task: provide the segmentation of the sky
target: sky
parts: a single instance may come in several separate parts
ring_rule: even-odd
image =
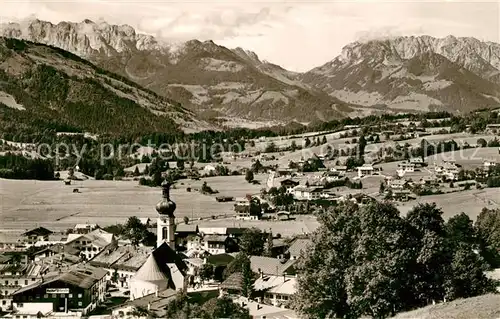
[[[18,21],[29,18],[36,18],[57,23],[61,21],[104,20],[112,24],[129,24],[139,32],[150,34],[167,41],[210,40],[230,48],[241,47],[255,52],[260,58],[294,71],[306,71],[330,61],[341,52],[342,47],[354,41],[388,36],[411,35],[429,35],[439,37],[450,35],[475,37],[481,40],[500,42],[500,0],[480,1],[443,0],[439,1],[377,1],[363,0],[341,1],[280,1],[274,0],[262,1],[240,0],[199,1],[81,0],[38,1],[18,0],[0,0],[0,22]]]

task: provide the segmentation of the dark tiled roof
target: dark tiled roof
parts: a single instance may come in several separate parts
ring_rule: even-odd
[[[228,236],[226,235],[207,235],[203,237],[203,241],[208,242],[224,242],[227,240]]]
[[[174,299],[177,293],[174,289],[167,289],[159,292],[157,297],[155,293],[136,299],[132,300],[120,305],[114,307],[111,309],[119,309],[130,306],[137,307],[145,308],[150,307],[150,311],[154,312],[158,318],[165,317],[165,309],[168,303],[173,299]]]
[[[14,293],[19,294],[37,287],[44,286],[48,284],[60,281],[70,285],[82,288],[87,289],[91,287],[104,277],[107,275],[107,271],[103,269],[92,267],[87,266],[79,268],[73,269],[69,271],[55,276],[48,280],[40,282],[24,287]]]
[[[207,257],[207,263],[211,264],[215,266],[225,266],[229,264],[230,262],[234,260],[234,257],[228,254],[219,254],[215,255],[211,255]]]
[[[251,256],[250,258],[252,271],[256,273],[262,272],[262,273],[271,275],[275,275],[279,276],[285,274],[291,274],[289,275],[295,274],[295,270],[293,266],[297,260],[286,260],[260,256]]]
[[[39,227],[34,229],[33,229],[26,232],[21,235],[26,236],[33,236],[31,235],[43,236],[53,234],[53,232],[43,227]]]
[[[198,226],[194,224],[178,224],[176,227],[175,232],[178,233],[197,233],[198,231]]]
[[[299,256],[301,253],[301,251],[306,251],[308,247],[308,246],[312,244],[312,241],[309,239],[305,239],[297,238],[299,239],[295,239],[288,250],[288,252],[291,255]]]
[[[185,263],[180,257],[167,243],[163,243],[160,247],[156,248],[152,253],[153,256],[160,270],[169,279],[169,288],[177,288],[174,281],[174,275],[171,271],[172,267],[168,265],[176,264],[175,265],[179,271],[184,277],[188,268]]]
[[[224,289],[241,290],[242,284],[242,274],[238,272],[232,274],[225,280],[219,285],[219,287]]]

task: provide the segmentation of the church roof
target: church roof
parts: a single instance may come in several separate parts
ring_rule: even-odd
[[[182,288],[183,281],[179,280],[179,278],[183,278],[186,274],[187,266],[177,253],[169,247],[167,243],[163,243],[151,253],[146,261],[133,277],[134,280],[137,280],[155,283],[165,283],[165,286],[175,289]]]
[[[150,254],[148,258],[141,268],[137,272],[134,277],[135,280],[140,280],[150,282],[154,282],[163,281],[167,282],[168,280],[167,276],[164,274],[158,265],[153,255],[154,254]]]

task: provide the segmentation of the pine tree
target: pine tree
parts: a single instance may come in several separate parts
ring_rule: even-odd
[[[249,257],[246,254],[245,257],[242,262],[242,295],[248,298],[250,298],[252,295],[254,289],[253,285],[254,281],[254,274],[251,269],[251,265]]]
[[[269,234],[268,232],[268,237],[266,243],[265,251],[264,252],[264,256],[269,257],[273,257],[273,252],[272,254],[273,246],[273,236],[271,232]]]

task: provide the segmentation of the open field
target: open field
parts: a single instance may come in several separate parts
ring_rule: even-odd
[[[392,318],[397,319],[441,319],[445,318],[450,319],[491,319],[500,317],[500,295],[496,294],[490,294],[471,298],[455,300],[450,302],[433,305],[412,311],[399,314]]]
[[[0,230],[13,229],[22,230],[40,225],[53,229],[65,229],[77,223],[91,222],[106,225],[124,222],[129,216],[148,217],[156,217],[155,205],[161,199],[161,189],[139,186],[137,181],[100,181],[96,180],[74,181],[72,186],[67,186],[61,181],[6,180],[0,179]],[[177,182],[176,189],[172,189],[172,198],[177,204],[176,216],[181,219],[184,215],[190,218],[208,217],[215,215],[233,214],[233,202],[219,203],[215,201],[215,196],[203,195],[197,192],[186,192],[186,186],[201,187],[202,181],[185,180]],[[262,186],[250,184],[245,181],[244,176],[230,176],[228,177],[215,177],[206,179],[209,186],[219,191],[221,195],[243,197],[247,194],[258,193]],[[73,188],[78,188],[81,193],[73,193]],[[265,175],[257,175],[257,179],[265,179]]]
[[[483,165],[483,162],[487,160],[500,161],[500,155],[498,147],[487,147],[483,148],[475,148],[462,150],[451,152],[447,152],[428,157],[426,160],[430,165],[435,162],[438,164],[442,163],[444,161],[448,161],[452,160],[468,169],[478,167]]]
[[[423,196],[411,201],[403,203],[398,203],[398,209],[405,215],[411,208],[419,203],[436,203],[443,211],[443,218],[446,220],[462,212],[466,213],[474,222],[481,211],[485,207],[492,209],[500,207],[500,190],[497,188],[487,188],[480,190],[470,190],[438,195]]]

